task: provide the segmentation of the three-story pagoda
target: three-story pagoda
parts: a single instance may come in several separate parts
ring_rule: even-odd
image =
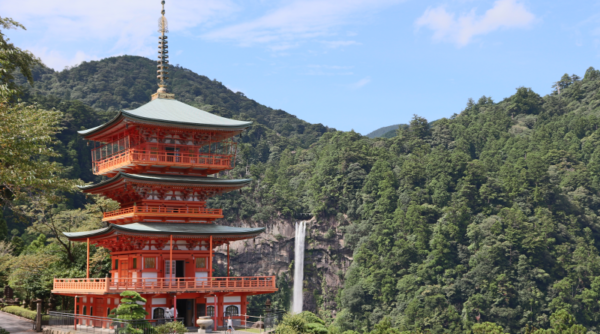
[[[96,184],[82,187],[83,192],[105,196],[119,202],[121,206],[119,210],[105,213],[103,219],[107,226],[97,230],[64,234],[72,241],[87,242],[89,267],[89,245],[94,244],[110,250],[112,269],[108,278],[88,278],[74,278],[55,279],[52,293],[78,297],[75,314],[103,317],[119,305],[120,293],[127,290],[139,292],[147,301],[144,306],[150,319],[165,318],[165,308],[175,308],[177,318],[183,318],[185,326],[195,326],[195,319],[200,316],[210,315],[221,327],[226,316],[241,320],[246,312],[247,296],[276,292],[275,276],[229,277],[229,252],[226,277],[214,277],[214,248],[226,245],[233,241],[253,238],[263,232],[265,228],[243,228],[219,225],[213,222],[223,217],[221,209],[206,208],[207,198],[238,189],[250,183],[248,179],[229,180],[212,177],[217,173],[233,169],[235,163],[236,145],[232,138],[249,127],[252,123],[220,117],[178,101],[166,89],[168,63],[167,36],[167,23],[163,9],[160,25],[158,73],[159,89],[150,102],[134,110],[121,111],[110,121],[97,127],[79,132],[85,139],[102,144],[91,151],[94,174],[107,176],[106,180]]]

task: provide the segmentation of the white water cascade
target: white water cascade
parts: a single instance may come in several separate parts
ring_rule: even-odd
[[[297,314],[302,312],[303,302],[303,274],[304,260],[305,242],[305,238],[306,222],[302,221],[303,222],[296,223],[295,238],[295,249],[294,272],[293,301],[292,309],[292,313]]]

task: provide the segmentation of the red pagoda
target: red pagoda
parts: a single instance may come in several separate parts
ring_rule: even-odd
[[[103,220],[107,226],[93,231],[64,233],[69,240],[88,243],[88,278],[55,278],[52,293],[76,297],[75,314],[103,317],[119,305],[120,293],[127,290],[139,292],[147,301],[144,306],[150,319],[164,319],[166,308],[175,308],[176,318],[183,318],[185,326],[195,326],[195,319],[200,316],[211,316],[218,325],[222,326],[226,315],[242,321],[246,312],[247,296],[277,292],[275,276],[229,277],[229,242],[254,238],[266,228],[242,228],[214,224],[215,219],[223,218],[222,209],[206,208],[207,199],[225,192],[237,190],[251,182],[247,179],[229,180],[213,177],[217,173],[233,169],[235,163],[236,145],[232,138],[250,126],[252,122],[238,121],[217,116],[175,100],[173,94],[167,93],[166,86],[168,64],[167,23],[163,10],[160,22],[158,74],[159,88],[150,102],[134,110],[120,112],[110,121],[97,127],[79,132],[85,139],[101,144],[92,150],[94,174],[108,177],[100,183],[82,187],[83,192],[105,196],[119,202],[121,206],[120,210],[104,213]],[[89,247],[90,243],[106,248],[111,252],[112,270],[107,278],[89,278]],[[214,248],[227,245],[227,277],[214,276]]]

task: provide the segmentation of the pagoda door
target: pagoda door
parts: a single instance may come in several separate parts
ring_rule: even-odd
[[[95,302],[96,306],[94,311],[96,317],[104,317],[107,312],[106,309],[106,300],[103,298],[95,298]],[[103,321],[104,320],[96,319],[98,320],[94,320],[94,327],[99,327],[106,328],[108,324]]]
[[[122,279],[122,284],[126,286],[130,284],[129,275],[128,264],[128,260],[122,260],[120,264],[119,274],[119,278]]]
[[[165,263],[165,280],[166,282],[170,282],[170,284],[174,284],[177,280],[176,278],[177,268],[177,261],[173,260],[173,261],[166,260]],[[173,269],[172,273],[173,273],[171,276],[171,269]],[[172,265],[168,264],[172,261]]]

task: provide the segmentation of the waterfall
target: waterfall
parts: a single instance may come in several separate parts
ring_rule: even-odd
[[[292,313],[297,314],[302,312],[303,300],[303,273],[304,261],[305,239],[306,222],[302,221],[303,222],[296,223],[295,240],[295,249],[294,272],[293,301],[292,309]]]

